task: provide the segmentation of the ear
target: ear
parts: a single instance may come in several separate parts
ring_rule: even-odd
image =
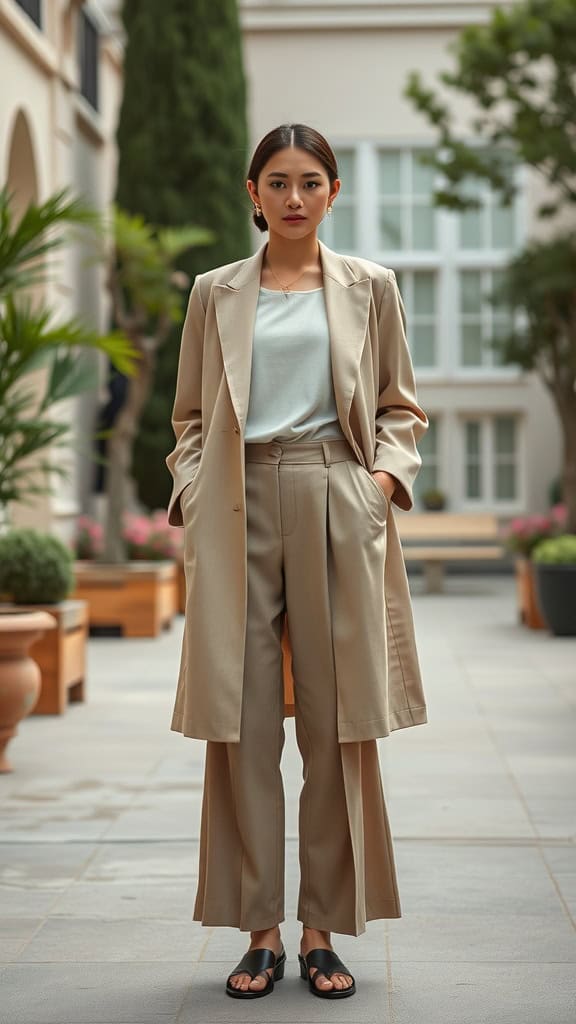
[[[330,197],[329,202],[332,203],[338,194],[340,190],[341,186],[341,180],[336,178],[331,188]]]
[[[260,205],[257,190],[255,184],[252,180],[248,179],[246,183],[246,187],[252,201]]]

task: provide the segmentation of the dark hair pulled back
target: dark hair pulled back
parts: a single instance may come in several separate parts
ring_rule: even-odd
[[[257,187],[260,173],[270,158],[282,149],[293,146],[300,148],[318,159],[328,174],[331,187],[338,176],[337,162],[333,151],[327,140],[317,131],[308,125],[295,123],[297,124],[283,124],[273,129],[264,136],[254,151],[248,171],[248,179],[254,181]],[[253,210],[253,222],[263,232],[268,229],[268,224],[263,214],[258,215]]]

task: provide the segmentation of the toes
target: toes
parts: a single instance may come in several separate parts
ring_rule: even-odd
[[[316,987],[328,990],[334,987],[332,982],[322,974],[318,974],[317,968],[314,968],[314,973],[310,972],[311,976],[314,980]]]
[[[259,975],[253,979],[250,983],[248,987],[253,990],[259,990],[265,987],[268,982],[268,979],[270,976],[270,972],[267,971],[268,978],[263,977],[263,975]]]

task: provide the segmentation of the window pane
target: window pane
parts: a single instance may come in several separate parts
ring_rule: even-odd
[[[414,313],[420,315],[433,315],[435,311],[435,276],[432,272],[414,272]]]
[[[514,418],[509,416],[500,416],[494,418],[494,442],[495,452],[499,455],[514,455],[516,448],[516,422]]]
[[[514,215],[511,207],[504,207],[499,204],[492,207],[491,215],[492,246],[497,249],[507,249],[514,247]]]
[[[421,324],[416,323],[411,327],[412,349],[414,364],[421,367],[433,367],[435,364],[435,331],[434,324]]]
[[[466,497],[472,499],[480,498],[481,494],[481,467],[475,464],[473,465],[468,465],[466,471]]]
[[[482,223],[483,211],[480,209],[469,209],[464,211],[460,214],[459,223],[460,245],[461,249],[479,249],[483,247],[483,238]]]
[[[480,423],[477,421],[467,421],[465,426],[466,438],[466,450],[468,458],[480,456]]]
[[[462,313],[479,315],[481,310],[482,300],[482,286],[480,273],[473,271],[463,271],[460,276],[460,308]]]
[[[401,178],[400,155],[399,151],[381,151],[378,156],[378,181],[379,193],[382,195],[390,195],[399,196],[402,190],[401,185]]]
[[[495,474],[494,489],[496,498],[502,500],[512,500],[516,498],[516,467],[512,464],[498,464],[495,469]]]
[[[341,195],[353,195],[356,191],[355,168],[355,155],[353,150],[338,150],[336,153],[339,176],[342,180]]]
[[[414,249],[419,250],[428,250],[435,248],[435,237],[434,224],[435,212],[432,207],[422,204],[413,205],[412,212],[412,244]]]
[[[335,204],[332,216],[333,220],[333,234],[335,247],[347,250],[351,250],[355,248],[355,211],[353,207],[340,205],[340,207]]]
[[[434,187],[435,168],[427,165],[423,165],[418,158],[419,154],[423,154],[429,151],[414,151],[412,159],[412,193],[418,195],[428,195],[433,191]]]
[[[464,324],[461,328],[461,337],[462,341],[461,360],[463,366],[482,366],[483,346],[481,326],[478,322],[477,324]]]
[[[390,248],[397,249],[402,248],[401,222],[401,208],[397,205],[385,205],[380,210],[380,234],[381,244]]]

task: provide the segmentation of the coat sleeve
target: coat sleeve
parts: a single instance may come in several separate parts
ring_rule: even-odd
[[[429,426],[427,416],[417,402],[414,372],[406,337],[406,315],[394,272],[389,269],[378,316],[379,358],[379,394],[376,415],[376,449],[372,471],[381,470],[388,472],[396,478],[397,484],[391,499],[402,509],[409,510],[413,507],[413,485],[422,462],[416,445]]]
[[[172,526],[184,526],[179,498],[187,484],[191,482],[198,468],[202,451],[202,369],[205,313],[200,290],[200,274],[195,279],[190,295],[182,333],[178,367],[175,398],[172,415],[172,425],[177,444],[165,460],[173,479],[173,488],[168,507],[168,520]]]

